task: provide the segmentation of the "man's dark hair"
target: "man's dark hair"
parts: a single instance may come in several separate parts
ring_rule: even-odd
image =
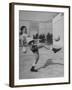
[[[20,31],[21,29],[20,35],[23,34],[23,30],[25,27],[25,32],[27,35],[27,27],[25,26],[21,26]]]

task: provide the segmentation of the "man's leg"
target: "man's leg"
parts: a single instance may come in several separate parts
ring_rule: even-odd
[[[37,72],[39,70],[35,69],[35,68],[38,62],[39,58],[39,52],[38,51],[34,53],[35,57],[35,60],[32,66],[31,71]]]
[[[27,53],[27,46],[25,42],[23,40],[22,45],[23,43],[22,47],[22,51],[23,53]]]

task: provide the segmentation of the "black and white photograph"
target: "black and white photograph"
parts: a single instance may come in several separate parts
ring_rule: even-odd
[[[19,37],[19,45],[20,43],[19,50],[19,79],[27,79],[42,78],[59,77],[64,77],[64,13],[58,12],[60,13],[53,12],[49,12],[27,11],[22,10],[20,11],[19,12],[19,30],[20,28]]]
[[[10,72],[12,78],[14,82],[15,83],[11,83],[13,86],[18,85],[36,85],[50,84],[65,83],[69,83],[69,63],[70,65],[69,56],[69,18],[69,6],[54,6],[50,5],[45,7],[44,5],[40,5],[23,4],[13,3],[12,6],[11,10],[13,11],[13,21],[11,27],[13,26],[13,33],[11,34],[15,35],[12,37],[14,41],[11,42],[14,42],[14,57],[13,62],[11,58],[11,62],[14,63],[14,66],[11,65],[11,68],[12,72]],[[12,68],[13,66],[13,70]]]

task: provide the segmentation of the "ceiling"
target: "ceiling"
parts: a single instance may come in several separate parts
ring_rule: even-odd
[[[33,21],[47,21],[51,20],[58,14],[60,13],[54,12],[46,12],[42,11],[44,12],[40,11],[26,11],[20,10],[19,13],[19,19],[22,20],[26,20],[30,21],[28,20]]]

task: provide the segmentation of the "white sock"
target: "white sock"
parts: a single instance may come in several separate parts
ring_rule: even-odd
[[[35,60],[32,66],[36,67]]]

